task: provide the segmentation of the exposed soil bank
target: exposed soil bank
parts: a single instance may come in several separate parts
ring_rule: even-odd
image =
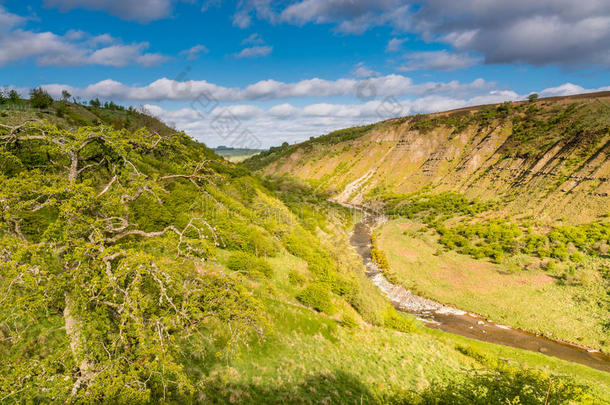
[[[410,313],[424,321],[426,326],[462,336],[496,344],[500,344],[541,353],[561,359],[586,365],[603,371],[610,372],[610,356],[574,345],[557,341],[488,321],[476,315],[465,312],[413,294],[401,286],[392,284],[384,277],[382,273],[371,261],[371,234],[373,229],[383,221],[383,217],[371,213],[366,212],[361,222],[356,225],[350,241],[352,245],[362,257],[367,269],[367,275],[375,285],[389,297],[396,308],[402,311]]]

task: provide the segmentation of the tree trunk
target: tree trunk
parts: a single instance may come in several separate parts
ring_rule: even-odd
[[[75,314],[74,302],[68,292],[65,296],[65,307],[63,313],[66,332],[70,341],[71,350],[75,361],[79,368],[80,375],[75,383],[72,391],[72,395],[76,394],[79,388],[90,380],[94,374],[93,364],[86,358],[85,353],[86,345],[82,336],[80,323]]]
[[[78,153],[74,152],[70,152],[69,155],[71,162],[69,172],[69,180],[71,183],[75,182],[78,176]]]

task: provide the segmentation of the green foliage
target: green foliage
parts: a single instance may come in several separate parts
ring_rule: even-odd
[[[419,219],[436,230],[440,236],[439,242],[448,248],[478,258],[489,258],[498,263],[504,262],[506,258],[520,253],[534,255],[543,258],[553,258],[563,261],[581,262],[584,258],[583,254],[602,257],[607,254],[606,247],[610,238],[610,223],[600,221],[588,224],[559,226],[553,228],[545,234],[537,233],[526,223],[513,222],[503,219],[479,218],[482,214],[493,210],[497,203],[471,200],[460,194],[451,192],[445,192],[437,194],[417,194],[410,196],[391,195],[386,197],[387,212],[391,215],[398,215],[413,219]],[[382,269],[386,268],[383,252],[378,253],[373,240],[373,261]]]
[[[273,275],[273,270],[266,260],[245,252],[233,252],[230,256],[227,262],[227,267],[231,270],[256,277],[269,277]]]
[[[0,133],[0,197],[3,207],[0,217],[0,287],[7,293],[1,298],[13,303],[10,309],[0,310],[1,353],[12,357],[0,366],[0,391],[17,392],[23,399],[64,402],[70,398],[77,402],[154,402],[161,398],[185,398],[194,389],[183,367],[181,341],[203,330],[211,318],[223,321],[232,331],[228,344],[260,331],[263,321],[258,302],[239,281],[228,276],[207,272],[200,274],[194,269],[208,259],[220,242],[217,231],[198,208],[207,194],[200,192],[205,183],[219,180],[216,173],[206,165],[210,151],[179,133],[164,137],[143,130],[132,132],[104,127],[86,127],[68,132],[48,123],[30,123],[16,130],[4,126]],[[27,348],[35,346],[36,336],[28,332],[28,325],[37,325],[39,335],[54,340],[46,352]],[[255,271],[269,275],[271,269],[262,259],[254,258]],[[23,364],[24,368],[12,368],[16,364]],[[66,330],[61,335],[53,330]]]
[[[314,283],[309,285],[298,294],[297,298],[301,303],[318,311],[331,315],[337,310],[331,300],[331,294],[326,284],[322,283]]]
[[[407,333],[413,332],[416,328],[415,322],[407,317],[408,316],[399,312],[389,304],[383,314],[383,325],[388,328]]]
[[[13,89],[11,90],[10,90],[8,94],[8,98],[10,101],[10,102],[14,104],[20,101],[20,97],[19,93],[15,90]]]
[[[398,215],[412,218],[425,215],[426,222],[431,223],[439,216],[474,215],[490,209],[496,204],[492,202],[480,202],[469,199],[463,195],[455,192],[444,192],[436,194],[416,194],[411,196],[397,195],[385,196],[386,205],[386,209],[389,215]]]
[[[49,107],[53,103],[53,99],[46,91],[39,87],[31,90],[29,96],[30,96],[29,100],[30,104],[33,108],[38,108],[40,109]]]

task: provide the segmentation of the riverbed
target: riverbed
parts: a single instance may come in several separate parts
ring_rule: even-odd
[[[401,286],[393,284],[386,279],[381,271],[371,260],[371,235],[374,228],[381,224],[384,220],[384,216],[364,211],[363,219],[356,225],[350,240],[351,244],[362,257],[367,270],[367,276],[391,301],[398,310],[409,313],[422,320],[427,327],[439,329],[443,331],[486,342],[505,345],[540,353],[605,371],[610,373],[610,356],[598,351],[591,350],[571,344],[550,339],[490,321],[478,315],[445,305],[423,297],[418,296]]]

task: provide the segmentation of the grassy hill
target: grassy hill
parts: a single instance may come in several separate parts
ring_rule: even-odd
[[[610,276],[610,92],[466,108],[447,112],[394,119],[363,127],[345,129],[299,144],[270,150],[248,160],[247,166],[269,176],[288,175],[329,193],[338,201],[372,206],[385,210],[393,219],[378,231],[379,244],[387,252],[390,266],[387,276],[422,295],[535,332],[609,351]]]
[[[1,403],[90,402],[119,403],[414,403],[535,403],[602,402],[610,393],[606,373],[533,353],[476,342],[424,328],[415,320],[397,312],[367,279],[360,259],[347,242],[353,219],[343,207],[326,201],[330,195],[289,179],[261,180],[245,168],[226,161],[205,146],[138,111],[92,107],[57,102],[45,110],[33,109],[23,102],[0,109],[0,277],[0,399]]]

